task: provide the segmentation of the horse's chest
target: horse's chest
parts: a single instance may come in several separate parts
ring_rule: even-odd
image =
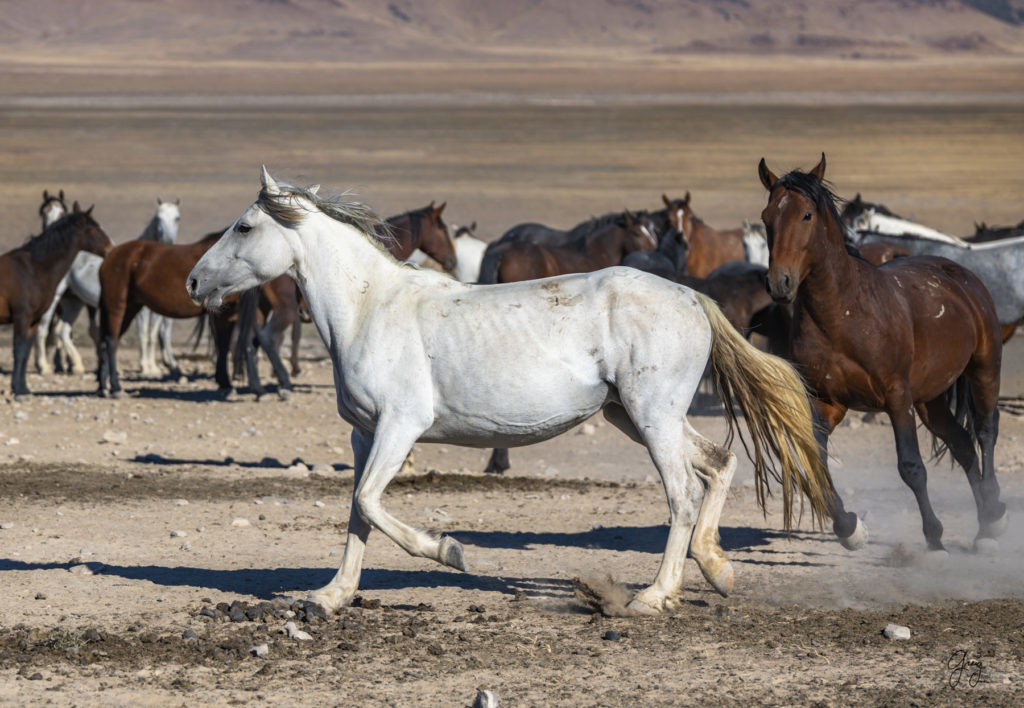
[[[793,357],[809,389],[820,399],[840,403],[848,407],[873,409],[881,406],[883,402],[882,391],[875,378],[856,354],[838,346],[818,330],[804,328],[792,341]]]

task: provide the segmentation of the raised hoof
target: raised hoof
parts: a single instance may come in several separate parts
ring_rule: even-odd
[[[852,534],[845,537],[839,536],[838,539],[844,548],[848,550],[857,550],[867,544],[869,535],[866,527],[858,517],[856,526]]]
[[[716,591],[723,597],[727,597],[733,588],[734,582],[734,571],[731,563],[727,562],[713,578],[707,578],[708,581]]]
[[[976,554],[993,556],[999,553],[999,542],[993,538],[983,537],[975,538],[974,545],[974,551]]]
[[[454,539],[448,536],[444,536],[441,540],[441,545],[440,552],[441,562],[450,567],[455,568],[464,572],[468,571],[464,555],[464,551],[462,545]]]

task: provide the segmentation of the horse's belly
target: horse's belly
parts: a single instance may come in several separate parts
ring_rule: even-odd
[[[434,424],[420,438],[424,441],[484,447],[495,446],[510,447],[531,444],[552,438],[570,429],[593,415],[608,401],[610,391],[607,385],[584,385],[578,382],[561,384],[558,388],[548,387],[539,382],[538,386],[531,392],[514,392],[509,388],[504,396],[499,392],[477,391],[468,395],[446,397],[442,407],[437,410]]]

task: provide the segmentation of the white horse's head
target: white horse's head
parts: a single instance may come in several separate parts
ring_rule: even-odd
[[[322,217],[346,224],[366,234],[373,234],[383,223],[369,207],[355,202],[343,201],[345,196],[324,198],[317,195],[319,185],[303,188],[276,181],[263,167],[260,192],[257,199],[201,258],[187,278],[186,285],[190,298],[198,304],[211,308],[219,307],[227,295],[254,287],[286,273],[294,277],[300,260],[316,259],[323,254],[305,252],[304,236],[310,232],[312,220]]]
[[[166,243],[174,243],[177,238],[180,220],[180,199],[170,202],[164,202],[158,196],[157,201],[157,208],[152,221],[155,231],[155,240]]]
[[[225,232],[217,242],[199,260],[187,278],[186,285],[190,298],[195,302],[209,308],[218,308],[230,294],[258,286],[289,271],[294,263],[295,253],[290,234],[307,213],[316,209],[298,193],[285,192],[263,166],[260,195]]]

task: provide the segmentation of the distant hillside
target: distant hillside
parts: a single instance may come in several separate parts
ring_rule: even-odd
[[[123,62],[237,61],[304,62],[516,59],[530,61],[636,58],[694,54],[786,54],[857,57],[906,58],[940,54],[995,55],[1024,53],[1024,0],[571,0],[252,0],[35,0],[4,3],[0,23],[0,60]]]

